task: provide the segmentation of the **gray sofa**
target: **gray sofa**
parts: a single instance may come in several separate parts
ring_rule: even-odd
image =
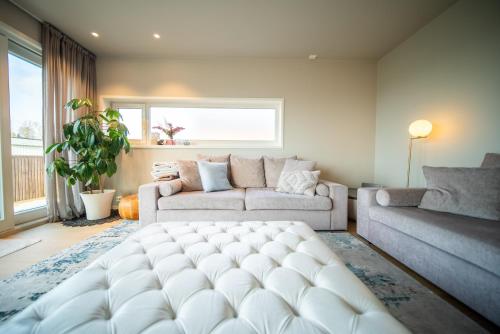
[[[357,233],[401,262],[498,325],[500,325],[500,221],[481,219],[447,213],[431,211],[417,208],[426,189],[359,188],[358,192]],[[487,155],[482,165],[492,166],[494,155]]]
[[[161,196],[159,189],[161,182],[147,184],[139,186],[139,218],[142,226],[156,222],[169,221],[218,221],[281,220],[303,221],[316,230],[347,230],[347,187],[341,184],[320,180],[328,189],[328,193],[323,196],[318,195],[312,196],[299,195],[276,192],[273,188],[236,188],[231,190],[207,193],[201,191],[179,192],[169,196]]]

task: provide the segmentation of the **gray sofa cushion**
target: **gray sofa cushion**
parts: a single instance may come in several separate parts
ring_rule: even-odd
[[[476,265],[488,271],[500,276],[500,224],[494,221],[420,209],[404,207],[388,207],[374,206],[369,209],[369,218],[415,238]]]
[[[452,213],[474,217],[495,220],[500,220],[500,168],[462,168],[430,167],[424,166],[423,170],[426,180],[428,189],[425,193],[419,206],[420,208],[437,211]]]
[[[481,167],[500,167],[500,154],[498,153],[487,153],[485,156],[481,165]]]
[[[280,176],[286,161],[289,159],[296,160],[297,156],[293,156],[288,158],[280,158],[264,156],[264,167],[265,173],[266,187],[272,188],[277,187]]]
[[[207,193],[201,191],[185,192],[181,192],[171,196],[158,198],[158,208],[161,210],[176,210],[197,209],[201,210],[204,209],[227,210],[244,210],[245,200],[245,189],[233,189],[231,190]]]
[[[277,192],[273,189],[267,188],[249,188],[246,190],[245,205],[247,210],[331,210],[333,205],[331,200],[329,197],[317,196],[309,196],[284,193]]]
[[[240,188],[261,187],[265,187],[265,177],[263,159],[259,158],[256,159],[239,157],[231,154],[230,160],[232,181],[233,186]]]

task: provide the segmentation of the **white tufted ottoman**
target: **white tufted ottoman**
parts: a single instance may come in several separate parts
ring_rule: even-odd
[[[306,224],[298,222],[226,222],[172,223],[151,224],[137,232],[82,271],[60,285],[8,322],[0,331],[7,333],[236,333],[407,333],[406,329],[392,317],[375,297],[344,265]]]

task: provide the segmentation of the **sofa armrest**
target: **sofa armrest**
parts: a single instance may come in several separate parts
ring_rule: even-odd
[[[348,199],[348,187],[344,185],[324,180],[320,180],[319,183],[324,184],[329,187],[329,196],[333,202],[333,208],[331,214],[330,222],[330,226],[331,230],[347,230],[347,219],[348,214],[347,211]]]
[[[378,206],[376,199],[376,195],[380,188],[359,188],[357,192],[357,233],[361,236],[369,240],[369,222],[370,224],[369,211],[370,207]]]
[[[158,200],[160,196],[159,187],[160,183],[156,182],[141,185],[138,192],[139,194],[139,220],[142,227],[149,224],[157,222]]]
[[[376,199],[378,204],[382,206],[390,206],[415,207],[419,205],[423,196],[426,191],[426,188],[384,188],[378,190],[376,194]]]

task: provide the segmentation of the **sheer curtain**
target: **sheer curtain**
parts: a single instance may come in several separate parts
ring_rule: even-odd
[[[96,102],[96,74],[95,55],[90,52],[48,23],[43,23],[42,28],[43,76],[44,140],[45,148],[64,139],[62,128],[65,123],[72,121],[79,116],[64,108],[65,103],[72,98],[82,98],[86,97]],[[85,209],[79,195],[80,185],[76,185],[72,187],[67,187],[63,178],[55,174],[51,176],[46,175],[46,191],[48,215],[50,222],[59,219],[67,219],[80,216]],[[46,155],[45,164],[47,165],[53,161],[56,153]],[[65,153],[61,156],[70,161],[76,157]]]

